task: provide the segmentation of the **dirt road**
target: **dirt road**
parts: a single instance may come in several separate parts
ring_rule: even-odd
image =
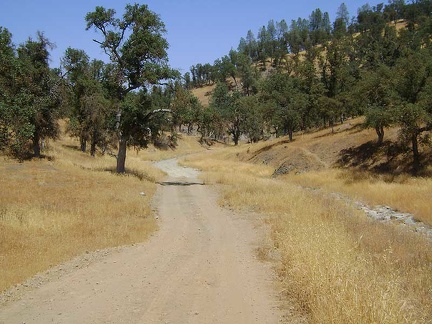
[[[254,251],[260,239],[254,222],[218,207],[216,193],[211,187],[196,184],[197,171],[179,167],[174,159],[157,164],[170,175],[166,182],[159,187],[154,203],[159,215],[160,229],[148,242],[123,249],[109,254],[86,266],[75,268],[33,290],[26,293],[17,301],[10,301],[0,306],[0,323],[277,323],[281,316],[273,286],[270,265],[257,260]]]

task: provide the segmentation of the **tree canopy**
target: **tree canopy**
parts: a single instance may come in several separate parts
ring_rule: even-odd
[[[269,136],[288,135],[292,141],[294,131],[335,125],[349,117],[366,115],[364,126],[374,128],[377,134],[377,144],[382,146],[386,127],[399,126],[401,142],[411,147],[414,170],[420,167],[420,145],[429,144],[429,133],[432,128],[430,102],[430,83],[432,6],[430,1],[415,1],[409,4],[391,0],[387,5],[379,4],[373,7],[367,4],[360,7],[355,18],[350,21],[350,15],[344,2],[340,5],[332,25],[328,13],[318,9],[314,10],[307,19],[299,18],[288,25],[284,20],[277,22],[271,19],[267,25],[259,27],[256,35],[250,30],[240,40],[237,51],[231,50],[229,54],[215,61],[214,65],[205,64],[207,73],[201,75],[197,69],[191,85],[197,87],[217,82],[209,109],[218,116],[218,122],[237,144],[240,135],[247,136],[250,141]],[[248,120],[261,120],[253,125],[261,130],[246,131]]]
[[[144,148],[150,143],[161,143],[165,132],[171,132],[170,139],[175,143],[176,131],[197,132],[202,136],[225,141],[230,135],[235,145],[242,139],[256,141],[273,136],[287,136],[294,141],[295,132],[335,125],[350,117],[365,115],[364,126],[374,128],[377,134],[377,146],[385,143],[385,128],[399,126],[401,143],[411,150],[414,170],[421,165],[421,145],[429,145],[429,134],[432,129],[432,96],[431,1],[420,0],[407,3],[402,0],[389,0],[388,4],[362,5],[352,20],[344,2],[340,5],[333,23],[328,13],[317,7],[307,18],[301,17],[288,21],[271,19],[254,32],[250,28],[237,46],[212,63],[196,63],[182,76],[169,66],[165,25],[158,15],[150,10],[147,5],[126,5],[121,16],[111,9],[99,6],[85,16],[86,28],[95,30],[98,35],[94,40],[107,55],[107,62],[92,59],[82,50],[68,47],[58,69],[49,68],[49,57],[52,43],[40,32],[20,45],[13,44],[11,32],[0,26],[0,149],[22,160],[30,156],[40,156],[45,142],[59,136],[58,118],[68,117],[68,132],[79,139],[82,152],[90,145],[90,154],[116,151],[117,172],[125,172],[126,151],[129,146]],[[214,85],[209,107],[204,107],[192,93],[191,88]]]
[[[167,53],[168,43],[164,37],[166,27],[157,14],[149,10],[147,5],[126,5],[124,15],[117,19],[115,10],[98,6],[95,10],[86,14],[87,29],[93,28],[103,37],[99,40],[95,40],[109,57],[111,63],[109,79],[112,89],[110,93],[117,106],[117,119],[116,128],[118,135],[117,173],[125,173],[126,148],[130,145],[138,147],[147,147],[149,136],[149,121],[154,113],[162,113],[163,109],[151,111],[151,106],[145,98],[146,94],[146,86],[158,84],[162,81],[176,77],[177,73],[168,66],[168,57]],[[130,104],[131,97],[135,97],[131,91],[141,89],[140,100],[135,104],[142,105],[141,107]]]

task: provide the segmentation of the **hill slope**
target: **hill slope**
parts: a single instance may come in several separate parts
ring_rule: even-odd
[[[331,129],[326,129],[309,133],[297,133],[292,143],[285,137],[261,143],[250,147],[248,151],[240,154],[241,160],[270,165],[276,169],[280,169],[279,175],[292,171],[297,172],[316,171],[336,167],[353,167],[368,171],[385,172],[403,172],[409,170],[409,160],[402,156],[397,155],[398,151],[393,153],[391,149],[396,144],[391,144],[388,140],[397,141],[397,129],[389,129],[386,133],[387,142],[381,147],[375,146],[376,138],[375,130],[362,128],[363,117],[346,121],[343,125],[338,125]]]
[[[296,135],[292,143],[285,137],[254,144],[244,144],[235,150],[235,159],[244,162],[268,166],[273,172],[273,177],[279,177],[283,180],[305,187],[319,188],[331,192],[342,193],[372,206],[377,205],[390,206],[394,209],[413,214],[416,219],[432,226],[432,203],[428,197],[428,192],[432,191],[431,166],[431,151],[430,147],[424,147],[422,155],[424,166],[422,173],[423,177],[415,177],[411,175],[412,159],[410,149],[401,145],[398,141],[398,128],[393,128],[386,130],[385,141],[381,146],[376,144],[376,134],[374,130],[362,128],[362,118],[347,120],[344,124],[331,128],[309,133]]]

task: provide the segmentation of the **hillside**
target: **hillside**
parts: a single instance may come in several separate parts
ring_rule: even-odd
[[[336,167],[351,168],[379,173],[387,173],[398,174],[409,171],[409,160],[398,152],[392,153],[392,148],[396,150],[397,144],[393,144],[389,141],[397,142],[397,128],[388,129],[386,133],[387,142],[381,147],[375,146],[376,134],[374,130],[362,128],[363,118],[348,119],[344,124],[318,131],[306,133],[297,133],[292,143],[285,137],[261,143],[251,147],[248,151],[239,155],[241,160],[270,165],[275,168],[277,174],[292,173],[301,173],[309,171],[318,171]]]
[[[215,85],[210,85],[212,86],[205,86],[200,88],[196,88],[192,89],[192,94],[197,97],[203,106],[207,107],[209,104],[211,93],[215,87]]]
[[[208,106],[211,95],[215,87],[214,83],[213,85],[207,85],[200,87],[193,88],[191,91],[193,95],[197,97],[204,106]],[[389,26],[394,26],[398,32],[406,28],[407,22],[403,19],[402,19],[388,23]],[[266,68],[261,72],[261,76],[266,76],[273,69],[271,65],[271,60],[269,57],[266,62]],[[296,54],[290,53],[285,55],[285,60],[287,63],[287,65],[295,59],[296,59]],[[300,51],[297,58],[299,62],[305,61],[307,53],[306,51]],[[327,51],[324,49],[320,55],[323,59],[326,57]],[[262,63],[255,62],[252,66],[258,66],[262,69]],[[356,38],[361,34],[358,33],[354,34],[354,38]],[[226,80],[228,83],[233,82],[231,78]],[[316,48],[322,48],[322,45],[317,45]],[[242,79],[238,76],[237,76],[238,80]],[[331,44],[331,41],[328,43]],[[315,63],[318,64],[318,62]],[[318,68],[318,66],[315,67]]]
[[[412,159],[410,149],[399,144],[398,137],[398,128],[391,128],[386,130],[386,141],[380,146],[376,144],[376,133],[372,130],[362,128],[363,118],[355,118],[335,127],[304,134],[298,132],[292,143],[285,137],[271,140],[256,144],[243,144],[236,152],[236,157],[239,161],[268,166],[273,170],[272,176],[308,187],[324,188],[329,191],[343,192],[360,199],[371,205],[387,205],[404,212],[412,213],[416,218],[432,226],[432,219],[430,212],[432,205],[425,195],[432,186],[431,174],[432,154],[430,147],[423,147],[422,159],[424,167],[420,176],[412,177]],[[384,188],[389,191],[380,192]]]

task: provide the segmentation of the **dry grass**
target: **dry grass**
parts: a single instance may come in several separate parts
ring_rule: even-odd
[[[349,149],[354,147],[360,156],[363,152],[363,147],[365,143],[372,143],[364,149],[372,148],[376,136],[372,130],[364,130],[359,126],[363,119],[358,118],[337,126],[332,134],[331,129],[325,129],[318,132],[306,134],[297,134],[294,142],[287,142],[286,138],[282,138],[260,143],[256,145],[246,145],[236,150],[240,160],[252,162],[258,164],[264,163],[276,169],[281,166],[289,167],[292,171],[280,179],[305,187],[320,188],[328,192],[339,192],[370,205],[386,205],[398,210],[411,213],[420,221],[432,225],[432,202],[429,198],[432,190],[432,178],[413,177],[405,173],[396,174],[397,170],[393,173],[379,173],[373,168],[385,162],[386,157],[378,154],[373,154],[363,162],[361,169],[347,164],[343,169],[334,168],[343,154]],[[397,129],[387,129],[385,138],[397,141]],[[401,167],[404,155],[395,157],[394,161],[400,161]],[[370,164],[370,171],[360,170]],[[405,169],[410,162],[405,161]],[[429,154],[426,150],[424,154]]]
[[[152,166],[152,161],[203,150],[195,138],[181,138],[178,150],[159,151],[151,148],[137,152],[130,150],[125,164],[129,174],[121,176],[115,174],[115,159],[107,155],[94,158],[79,151],[77,141],[64,136],[59,142],[51,143],[48,153],[51,159],[37,160],[21,163],[3,158],[0,168],[0,184],[2,189],[0,196],[0,292],[37,273],[87,251],[135,243],[144,241],[157,227],[153,217],[150,202],[156,188],[155,182],[161,180],[166,174]]]
[[[210,97],[211,97],[210,93],[214,90],[215,86],[216,85],[212,85],[210,86],[205,86],[200,88],[196,88],[192,90],[192,94],[198,98],[201,103],[204,107],[208,107],[209,105]]]
[[[148,181],[143,181],[131,176],[117,176],[111,173],[91,171],[77,167],[42,161],[28,162],[22,165],[12,161],[4,161],[0,169],[0,183],[3,191],[0,197],[0,250],[1,260],[0,291],[5,289],[40,271],[87,251],[144,241],[156,228],[156,223],[151,215],[150,200],[155,190],[155,185]],[[145,191],[146,196],[139,195]]]
[[[387,175],[381,176],[359,171],[354,172],[345,170],[329,169],[323,171],[303,173],[294,175],[292,174],[283,176],[284,180],[303,186],[321,188],[328,192],[339,192],[371,205],[386,205],[401,211],[412,213],[419,220],[432,226],[432,202],[430,198],[432,190],[432,179],[428,178],[415,178],[404,175],[393,177]]]
[[[65,136],[60,141],[50,144],[48,155],[51,159],[37,160],[21,163],[3,158],[0,168],[0,183],[2,190],[0,197],[0,292],[39,272],[87,251],[135,243],[144,241],[157,227],[152,214],[150,202],[156,188],[155,182],[159,181],[166,175],[160,170],[154,167],[151,162],[204,150],[196,137],[183,136],[179,140],[179,147],[175,150],[158,150],[152,147],[138,152],[133,150],[128,151],[126,163],[127,174],[122,176],[115,174],[115,158],[108,155],[93,157],[79,151],[78,141]]]
[[[236,156],[241,151],[240,147],[232,153],[225,150],[212,154],[191,157],[184,163],[206,170],[205,180],[223,184],[223,203],[234,208],[247,208],[270,215],[269,222],[272,228],[274,244],[281,254],[281,267],[278,271],[283,285],[285,294],[297,301],[297,308],[311,323],[378,323],[425,322],[432,317],[432,252],[430,243],[412,233],[405,232],[399,228],[371,221],[358,211],[338,201],[328,198],[321,193],[304,190],[297,185],[278,179],[272,179],[268,176],[272,170],[268,166],[236,162],[228,159]]]
[[[158,161],[191,154],[201,152],[206,148],[199,143],[199,136],[189,136],[180,134],[178,140],[178,146],[174,149],[160,150],[155,148],[151,146],[147,149],[139,151],[138,156],[141,160],[152,161]]]

